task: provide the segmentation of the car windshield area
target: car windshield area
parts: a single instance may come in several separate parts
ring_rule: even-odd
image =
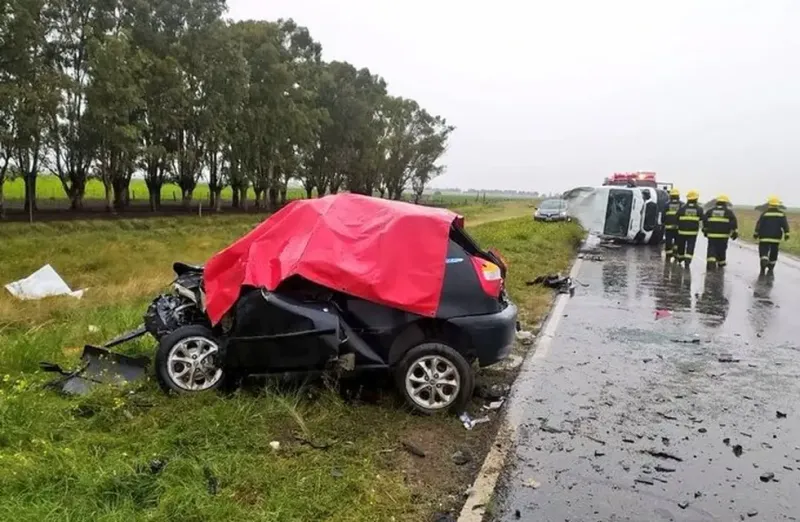
[[[564,200],[554,199],[550,199],[542,202],[539,206],[539,210],[554,211],[561,211],[566,209],[566,203]]]
[[[633,194],[631,190],[611,189],[609,192],[604,231],[604,235],[622,237],[627,234],[630,223],[630,218],[633,202]]]

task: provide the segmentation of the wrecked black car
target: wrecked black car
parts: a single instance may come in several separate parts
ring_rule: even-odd
[[[410,407],[425,414],[462,409],[474,392],[474,364],[483,368],[506,358],[513,344],[517,325],[517,307],[508,299],[504,286],[506,266],[496,253],[482,250],[463,228],[463,218],[449,211],[349,194],[293,202],[226,249],[213,256],[204,267],[175,262],[172,290],[155,298],[146,312],[144,330],[159,341],[154,363],[156,377],[163,390],[184,393],[213,389],[251,375],[334,373],[347,376],[366,371],[387,372]]]

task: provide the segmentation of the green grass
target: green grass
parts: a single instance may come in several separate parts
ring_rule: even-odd
[[[40,360],[74,366],[84,343],[98,343],[137,324],[149,299],[170,281],[172,260],[200,262],[251,228],[259,219],[254,216],[217,216],[213,217],[4,225],[0,230],[5,262],[0,263],[0,283],[23,277],[50,262],[73,288],[90,287],[83,299],[54,298],[36,302],[16,302],[4,289],[0,297],[0,520],[28,521],[324,521],[421,521],[434,511],[457,507],[471,474],[449,461],[455,448],[485,449],[492,428],[465,431],[456,418],[420,418],[405,411],[390,392],[374,403],[346,403],[335,393],[324,388],[242,390],[229,397],[213,393],[179,398],[164,396],[150,380],[131,389],[106,388],[81,398],[62,397],[40,386],[52,376],[36,371]],[[471,231],[483,245],[497,247],[510,264],[509,290],[521,307],[525,322],[535,323],[547,309],[553,294],[546,289],[524,285],[536,275],[567,269],[582,234],[575,224],[534,224],[525,205],[512,210],[492,204],[466,207]],[[428,452],[423,462],[399,449],[401,441],[412,440]],[[315,449],[296,440],[298,434],[307,439],[335,442],[328,450]],[[151,341],[143,340],[126,350],[151,354]],[[167,462],[161,471],[150,470],[157,460]],[[273,440],[282,444],[277,452],[269,446]],[[476,454],[474,472],[482,455]]]
[[[59,201],[66,200],[66,194],[58,177],[51,175],[40,175],[37,179],[37,198],[41,200],[54,200]],[[426,195],[426,199],[445,204],[462,206],[467,205],[471,206],[480,203],[474,195],[444,194]],[[23,178],[17,178],[13,180],[7,180],[4,184],[4,195],[6,200],[13,201],[24,201],[25,195]],[[143,179],[132,179],[130,185],[129,194],[134,201],[148,201],[149,192]],[[103,200],[105,196],[105,190],[102,182],[96,179],[90,179],[87,184],[85,195],[86,200]],[[161,194],[162,202],[181,201],[181,189],[175,184],[169,183],[162,187]],[[199,183],[193,193],[193,199],[197,201],[208,200],[210,191],[207,183]],[[304,198],[306,194],[304,189],[292,187],[287,194],[288,199]],[[229,202],[232,198],[232,191],[229,186],[222,190],[222,199]],[[496,201],[506,199],[489,194],[484,198],[488,201]],[[248,189],[248,199],[253,201],[254,195],[253,189]]]
[[[788,210],[787,214],[790,230],[790,240],[781,243],[781,251],[794,255],[800,255],[800,212],[793,210]],[[748,242],[754,242],[753,235],[755,224],[759,216],[759,212],[753,209],[739,208],[734,208],[739,224],[740,238]]]

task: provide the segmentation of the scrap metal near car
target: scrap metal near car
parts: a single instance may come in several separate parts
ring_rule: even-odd
[[[419,412],[461,411],[474,392],[474,364],[483,368],[505,359],[512,349],[517,329],[517,308],[508,298],[504,284],[507,268],[498,253],[481,249],[463,228],[464,218],[450,211],[352,194],[343,194],[292,202],[215,256],[204,267],[175,263],[172,291],[155,297],[145,314],[143,327],[122,338],[126,341],[149,333],[158,343],[154,361],[156,379],[166,392],[189,393],[219,388],[225,383],[236,384],[248,375],[335,373],[344,377],[369,370],[388,373],[409,405]],[[131,362],[127,357],[96,347],[87,347],[90,357],[84,365],[91,375],[92,361],[110,357],[123,367]],[[47,369],[64,372],[67,380],[83,379],[81,371],[65,372],[52,365]]]

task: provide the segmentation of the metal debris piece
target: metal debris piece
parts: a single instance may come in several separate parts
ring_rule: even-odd
[[[771,472],[766,472],[761,475],[760,476],[760,480],[765,483],[769,482],[774,480],[775,476],[775,474]]]
[[[530,488],[534,489],[538,489],[539,488],[541,484],[537,481],[532,478],[530,478],[525,481],[523,485]]]
[[[689,506],[689,502],[687,501],[680,501],[678,504],[678,505],[681,509],[685,509]]]
[[[780,411],[776,411],[776,418],[780,419],[782,418],[786,418],[787,416],[787,414],[783,412]]]
[[[648,450],[642,450],[642,453],[644,453],[654,457],[663,459],[668,460],[674,460],[680,462],[684,460],[679,457],[664,451]]]
[[[739,444],[737,444],[732,447],[733,452],[736,457],[740,457],[743,453],[743,447]]]
[[[736,363],[740,362],[740,359],[734,358],[731,354],[725,353],[727,354],[721,354],[718,358],[718,362],[723,363]]]
[[[423,458],[426,456],[425,452],[420,448],[414,444],[406,441],[402,441],[401,444],[404,449],[408,452],[418,457]]]
[[[147,357],[132,357],[110,351],[96,346],[86,345],[81,358],[81,366],[72,371],[63,370],[59,365],[45,362],[40,363],[40,367],[43,371],[58,373],[62,376],[50,382],[46,386],[57,389],[64,393],[72,395],[84,395],[97,384],[105,384],[120,385],[129,382],[144,379],[149,361]]]

